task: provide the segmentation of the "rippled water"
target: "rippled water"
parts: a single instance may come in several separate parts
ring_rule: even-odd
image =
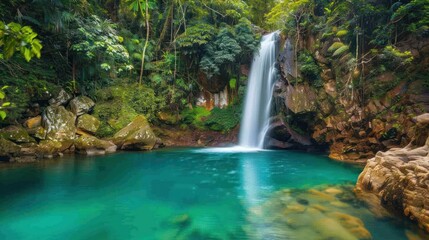
[[[243,152],[235,150],[209,149],[170,149],[141,153],[121,153],[99,157],[72,157],[23,165],[0,165],[0,239],[262,239],[289,239],[291,235],[281,237],[282,232],[266,237],[261,237],[260,232],[275,226],[281,226],[276,219],[260,214],[254,219],[255,209],[262,209],[278,195],[278,191],[285,188],[300,192],[322,185],[335,185],[354,184],[361,169],[348,165],[332,161],[323,156],[290,151],[257,151]],[[406,239],[405,230],[418,231],[401,221],[392,219],[377,219],[360,206],[347,213],[356,215],[363,220],[374,239]]]

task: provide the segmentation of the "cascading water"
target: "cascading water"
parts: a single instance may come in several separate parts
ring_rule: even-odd
[[[247,93],[245,101],[245,106],[240,130],[239,141],[239,145],[242,147],[257,148],[263,148],[264,140],[269,124],[269,115],[272,98],[274,84],[277,73],[275,66],[277,53],[277,41],[279,37],[279,32],[274,32],[262,37],[260,49],[258,55],[254,57],[251,67],[251,71],[248,81]]]

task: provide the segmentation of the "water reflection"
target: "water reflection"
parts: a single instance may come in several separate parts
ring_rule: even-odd
[[[270,227],[264,224],[260,219],[262,216],[261,205],[263,201],[265,201],[272,188],[271,181],[271,171],[269,161],[264,154],[259,154],[260,158],[254,158],[256,157],[249,154],[243,154],[240,156],[241,176],[241,182],[244,198],[244,207],[247,215],[246,217],[250,225],[248,230],[249,237],[257,239],[272,239],[270,236]]]

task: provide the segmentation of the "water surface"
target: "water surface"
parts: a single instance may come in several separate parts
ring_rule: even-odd
[[[280,189],[291,189],[302,191],[322,185],[340,186],[350,184],[354,184],[361,169],[353,166],[331,161],[325,156],[289,151],[257,151],[243,152],[202,149],[169,149],[142,153],[121,153],[98,157],[66,157],[62,159],[42,161],[38,163],[22,165],[0,165],[0,239],[262,239],[285,239],[294,238],[265,232],[277,223],[263,219],[268,217],[260,216],[258,221],[252,216],[257,208],[262,208]],[[405,231],[417,232],[402,221],[391,219],[377,219],[360,206],[352,212],[363,220],[374,239],[406,239]]]

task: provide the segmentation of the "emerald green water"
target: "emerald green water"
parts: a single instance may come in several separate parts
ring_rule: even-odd
[[[260,239],[288,239],[289,237],[276,235],[269,232],[270,224],[263,219],[259,223],[249,219],[249,214],[253,208],[261,205],[277,191],[285,188],[294,189],[306,189],[321,185],[331,185],[354,184],[361,169],[348,165],[332,161],[323,156],[290,151],[234,152],[215,149],[170,149],[141,153],[121,153],[98,157],[71,157],[23,165],[0,165],[0,239]],[[395,219],[379,219],[367,213],[366,209],[358,206],[357,213],[364,222],[374,239],[406,239],[405,230],[417,231],[406,223]]]

